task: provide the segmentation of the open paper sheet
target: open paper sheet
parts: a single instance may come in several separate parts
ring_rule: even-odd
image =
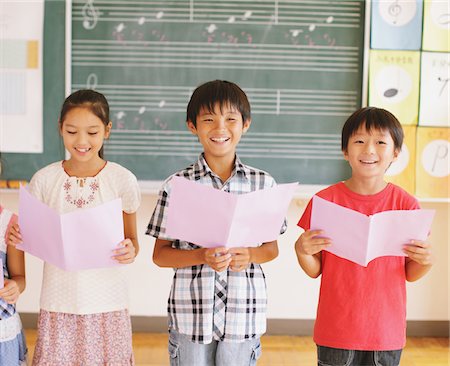
[[[288,207],[298,183],[282,184],[272,188],[260,190],[244,194],[232,194],[179,177],[173,177],[170,183],[170,193],[168,205],[168,216],[166,228],[167,237],[190,242],[203,247],[242,247],[257,246],[264,242],[276,240],[280,233]]]
[[[332,245],[326,250],[340,257],[347,259],[363,266],[367,266],[370,261],[380,256],[406,256],[401,249],[412,240],[426,240],[429,234],[435,211],[426,209],[410,210],[399,210],[385,211],[368,216],[356,211],[341,206],[314,195],[313,199],[310,230],[324,230],[323,236],[332,239]]]
[[[17,248],[35,256],[47,262],[66,270],[80,270],[115,266],[119,263],[111,258],[113,251],[124,238],[121,198],[116,199],[92,208],[80,209],[64,214],[60,214],[31,195],[25,188],[21,187],[19,197],[19,224],[23,241]]]

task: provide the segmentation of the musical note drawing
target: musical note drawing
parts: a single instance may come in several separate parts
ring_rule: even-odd
[[[383,68],[377,73],[375,81],[376,88],[381,98],[382,96],[384,102],[391,104],[395,104],[399,103],[407,97],[411,92],[413,85],[411,77],[406,70],[401,67],[395,65],[391,65]]]
[[[116,32],[120,32],[119,33],[123,31],[126,27],[125,27],[124,23],[119,23],[115,28]]]
[[[168,125],[167,123],[161,121],[159,117],[156,117],[154,120],[154,125],[158,127],[163,130],[167,129]]]
[[[165,100],[161,100],[158,105],[160,107],[158,108],[163,108],[164,107],[166,103]]]
[[[440,90],[439,95],[440,97],[443,94],[444,90],[448,85],[448,83],[450,79],[449,78],[443,79],[445,78],[438,77],[438,82],[442,82],[443,84]]]
[[[309,35],[305,35],[304,37],[306,41],[307,40],[309,46],[314,46],[315,44],[315,43]]]
[[[414,17],[417,13],[417,5],[416,1],[406,0],[397,0],[393,1],[378,1],[378,9],[380,14],[384,21],[393,26],[399,27],[404,25],[410,22]]]
[[[96,74],[92,73],[88,75],[86,83],[86,88],[89,89],[96,89],[98,84],[98,78]]]
[[[336,39],[334,37],[330,37],[328,33],[325,33],[323,36],[323,38],[327,43],[328,46],[334,46],[336,43]]]
[[[233,16],[231,16],[229,17],[227,22],[230,23],[234,23],[235,21],[235,17]]]
[[[326,23],[331,24],[333,22],[334,18],[333,16],[329,16],[326,20]]]
[[[291,33],[293,37],[297,37],[299,34],[303,32],[303,30],[299,29],[292,29],[288,31]]]
[[[308,28],[309,31],[311,32],[315,30],[316,26],[317,25],[311,24]]]
[[[120,111],[116,113],[116,118],[120,120],[121,119],[126,116],[126,113],[122,111]]]
[[[441,14],[438,18],[438,24],[445,26],[448,26],[450,23],[450,13],[445,13],[447,14]]]
[[[146,107],[144,106],[143,106],[141,107],[140,107],[138,112],[140,113],[138,114],[142,114],[146,111]]]
[[[215,24],[211,24],[205,29],[209,32],[207,33],[213,33],[216,29],[217,31],[217,26]]]
[[[242,20],[246,20],[250,18],[252,14],[252,11],[246,11],[243,16],[242,19]]]
[[[395,24],[397,23],[399,15],[400,15],[402,11],[402,7],[400,5],[398,0],[395,1],[389,5],[388,10],[389,15],[392,17],[393,17],[392,23]]]
[[[138,24],[141,25],[143,25],[144,24],[146,20],[145,17],[140,17],[138,20]]]
[[[93,0],[87,0],[85,4],[82,9],[83,22],[82,23],[84,28],[90,30],[94,29],[98,21],[100,14],[100,12],[95,8],[93,4]]]
[[[156,19],[161,19],[164,15],[164,13],[165,12],[161,11],[159,12],[155,15]]]

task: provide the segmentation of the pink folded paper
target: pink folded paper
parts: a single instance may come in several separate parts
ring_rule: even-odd
[[[288,207],[298,183],[280,184],[275,187],[256,191],[244,194],[232,194],[180,177],[175,176],[171,179],[168,207],[168,215],[166,227],[166,234],[168,238],[183,240],[208,248],[221,246],[232,247],[242,247],[257,246],[264,242],[276,240],[280,233]]]
[[[31,195],[25,188],[21,186],[19,196],[19,224],[23,241],[17,248],[65,270],[80,270],[115,266],[120,264],[112,258],[113,251],[124,238],[123,221],[121,199],[116,199],[92,208],[80,209],[64,214],[60,214]]]
[[[426,240],[429,234],[435,211],[427,209],[409,210],[394,210],[381,212],[368,216],[353,210],[328,201],[317,196],[313,196],[311,223],[311,230],[324,230],[323,236],[332,239],[332,245],[326,250],[338,256],[364,266],[377,257],[386,256],[406,256],[401,248],[412,240]]]

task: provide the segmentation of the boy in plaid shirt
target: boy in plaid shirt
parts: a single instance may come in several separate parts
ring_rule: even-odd
[[[225,366],[255,365],[261,353],[260,337],[266,330],[266,306],[267,302],[265,278],[260,264],[273,260],[278,254],[277,241],[263,243],[259,246],[250,248],[240,247],[230,248],[220,247],[208,249],[186,242],[167,237],[165,231],[168,199],[170,194],[170,176],[164,183],[146,233],[156,238],[153,260],[159,267],[173,267],[175,272],[168,302],[169,328],[169,350],[171,365],[208,366],[212,365]],[[187,126],[203,146],[204,151],[192,165],[174,174],[230,193],[239,194],[272,187],[276,184],[273,178],[266,172],[244,165],[236,155],[236,147],[241,137],[249,128],[251,123],[250,106],[246,95],[236,84],[225,81],[215,80],[199,86],[192,95],[187,108]],[[285,231],[284,224],[280,233]]]

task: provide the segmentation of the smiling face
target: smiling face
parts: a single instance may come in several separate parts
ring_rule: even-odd
[[[395,148],[393,139],[388,130],[375,129],[367,130],[364,124],[363,124],[350,136],[346,150],[344,150],[344,157],[349,163],[352,169],[352,179],[372,179],[379,182],[384,182],[384,176],[385,172],[393,161],[395,161],[399,153],[398,149]]]
[[[107,126],[94,114],[88,108],[76,107],[67,112],[63,121],[61,121],[60,131],[65,147],[71,155],[70,161],[78,163],[86,163],[96,165],[104,160],[99,156],[99,152],[103,145],[104,139],[109,137],[111,126],[111,121]]]
[[[195,123],[192,121],[187,121],[188,127],[192,133],[198,137],[199,141],[203,146],[205,158],[210,166],[220,163],[229,164],[233,162],[235,157],[236,148],[241,138],[242,134],[247,131],[251,123],[250,119],[243,121],[241,113],[234,107],[228,103],[221,105],[217,102],[211,111],[206,108],[201,108]]]

